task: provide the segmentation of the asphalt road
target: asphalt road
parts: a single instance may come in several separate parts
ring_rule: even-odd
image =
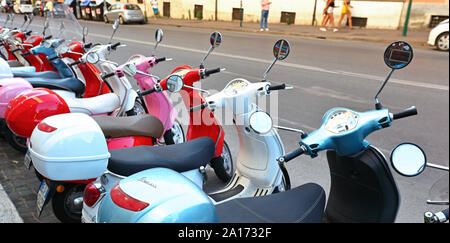
[[[374,110],[374,97],[389,71],[383,60],[385,44],[351,41],[327,40],[297,37],[222,31],[224,43],[213,52],[206,62],[206,68],[224,67],[226,71],[201,81],[201,87],[205,89],[222,90],[230,80],[240,77],[257,83],[273,59],[272,48],[276,40],[283,38],[289,41],[291,45],[290,55],[286,60],[278,62],[272,69],[267,78],[272,83],[285,83],[295,89],[278,92],[278,110],[269,111],[279,125],[300,129],[310,132],[320,127],[323,114],[332,107],[345,107],[358,111]],[[420,145],[426,151],[428,162],[449,167],[449,53],[422,48],[415,48],[414,58],[409,66],[395,72],[379,98],[383,105],[394,113],[413,105],[417,107],[419,115],[394,122],[392,127],[374,133],[366,139],[378,148],[389,158],[390,151],[399,143],[410,142]],[[162,63],[150,71],[163,78],[179,65],[198,66],[209,46],[209,34],[214,30],[171,27],[164,27],[164,38],[154,54],[159,56],[172,57],[173,61]],[[396,222],[423,222],[423,211],[443,208],[427,206],[425,202],[428,196],[428,190],[437,179],[446,172],[428,168],[421,175],[411,178],[405,178],[393,172],[401,193],[401,205]],[[151,55],[154,44],[154,32],[158,26],[142,25],[125,25],[119,27],[114,39],[126,45],[110,55],[110,60],[123,64],[133,54]],[[304,156],[290,162],[287,166],[294,187],[309,182],[315,182],[323,186],[328,194],[329,188],[329,170],[324,152],[314,159]],[[81,25],[89,27],[89,37],[92,42],[107,42],[112,32],[111,24],[80,21]],[[300,139],[299,135],[291,132],[279,131],[287,152],[294,150]],[[239,152],[239,146],[234,127],[230,125],[225,125],[226,139],[235,156]],[[222,185],[211,175],[208,190],[212,190]],[[40,31],[39,23],[33,22],[35,30]]]

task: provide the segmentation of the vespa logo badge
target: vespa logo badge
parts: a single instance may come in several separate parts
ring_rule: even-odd
[[[151,181],[149,180],[145,177],[138,179],[138,181],[142,182],[156,189],[157,188],[156,184],[155,184]]]

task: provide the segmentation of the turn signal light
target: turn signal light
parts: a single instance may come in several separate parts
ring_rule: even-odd
[[[42,122],[38,124],[38,129],[41,131],[45,132],[50,133],[58,129],[49,125],[44,122]]]
[[[92,207],[97,202],[101,195],[101,192],[98,187],[93,184],[94,183],[89,183],[85,188],[83,194],[83,200],[86,205],[90,207]]]
[[[110,192],[110,195],[112,200],[116,205],[120,207],[128,210],[137,212],[142,210],[146,208],[149,204],[145,202],[140,201],[128,195],[124,192],[121,189],[118,184],[112,188]]]

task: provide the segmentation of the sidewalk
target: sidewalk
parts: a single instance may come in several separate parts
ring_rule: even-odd
[[[23,223],[22,219],[19,215],[14,205],[11,201],[7,194],[4,190],[1,184],[0,185],[0,223]]]
[[[239,21],[218,21],[196,20],[191,20],[171,19],[163,17],[161,18],[149,18],[148,24],[158,26],[173,26],[182,27],[201,28],[219,30],[266,34],[281,35],[297,36],[324,39],[335,39],[389,43],[400,40],[409,42],[411,45],[419,47],[426,47],[428,38],[429,30],[408,30],[406,38],[402,36],[402,30],[392,30],[370,29],[355,27],[351,30],[343,26],[340,31],[334,33],[330,27],[327,32],[319,31],[319,27],[298,25],[276,24],[269,24],[269,31],[260,32],[259,23],[242,22],[242,29]]]

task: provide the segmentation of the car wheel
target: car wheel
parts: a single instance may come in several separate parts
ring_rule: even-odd
[[[119,16],[119,24],[122,25],[124,24],[124,21],[122,16]]]
[[[436,40],[436,46],[438,50],[445,51],[449,51],[449,32],[445,32],[445,33],[440,34]]]

